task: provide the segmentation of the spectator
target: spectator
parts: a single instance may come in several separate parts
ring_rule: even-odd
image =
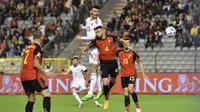
[[[107,26],[107,30],[111,32],[113,32],[116,25],[116,21],[115,18],[113,18],[108,22]]]
[[[158,26],[156,27],[155,36],[155,42],[157,46],[159,43],[161,48],[163,45],[162,41],[161,41],[163,34],[161,30],[160,31],[160,26]]]
[[[145,45],[145,49],[146,49],[151,46],[152,51],[153,49],[154,45],[153,47],[154,43],[154,39],[155,39],[154,35],[150,34],[149,34],[147,38],[147,41]]]
[[[47,62],[49,63],[46,63],[45,67],[45,71],[48,72],[52,72],[53,70],[53,66],[52,68],[51,62]]]
[[[181,46],[182,44],[182,39],[183,39],[182,35],[176,35],[175,47]]]
[[[191,43],[189,38],[184,34],[182,36],[182,40],[181,49],[181,51],[183,47],[188,47],[188,50],[190,48],[192,44]]]

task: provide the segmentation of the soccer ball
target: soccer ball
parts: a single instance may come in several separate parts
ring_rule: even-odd
[[[165,31],[168,37],[171,37],[176,35],[176,29],[173,27],[168,27]]]

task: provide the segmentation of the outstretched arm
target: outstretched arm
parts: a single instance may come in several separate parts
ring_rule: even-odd
[[[93,37],[85,36],[79,36],[79,35],[75,37],[75,39],[80,40],[93,40],[94,38]]]
[[[144,78],[149,79],[146,75],[144,71],[144,67],[141,61],[138,62],[140,63],[138,63],[140,67],[142,74]]]

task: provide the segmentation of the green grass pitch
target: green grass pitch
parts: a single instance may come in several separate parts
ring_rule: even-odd
[[[143,95],[139,95],[139,99],[141,108],[142,108],[142,112],[200,112],[200,95],[163,95],[151,94],[145,95],[141,94]],[[107,111],[103,110],[103,108],[97,107],[95,105],[93,101],[94,100],[91,100],[84,102],[85,104],[83,108],[78,108],[78,103],[74,98],[72,95],[53,95],[52,98],[52,109],[51,107],[52,112],[121,112],[125,112],[124,107],[124,99],[123,95],[118,95],[113,94],[111,97],[109,108]],[[0,112],[24,112],[24,107],[27,101],[26,96],[24,95],[0,95]],[[38,95],[36,97],[36,102],[34,106],[34,112],[43,112],[42,105],[42,97]],[[135,112],[135,106],[131,97],[131,111],[129,112]],[[103,103],[103,98],[101,98],[99,102]]]

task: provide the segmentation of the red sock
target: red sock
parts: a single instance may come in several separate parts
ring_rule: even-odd
[[[134,104],[136,105],[136,108],[140,108],[139,103]]]
[[[129,107],[131,106],[127,106],[126,108],[126,112],[129,112]]]

